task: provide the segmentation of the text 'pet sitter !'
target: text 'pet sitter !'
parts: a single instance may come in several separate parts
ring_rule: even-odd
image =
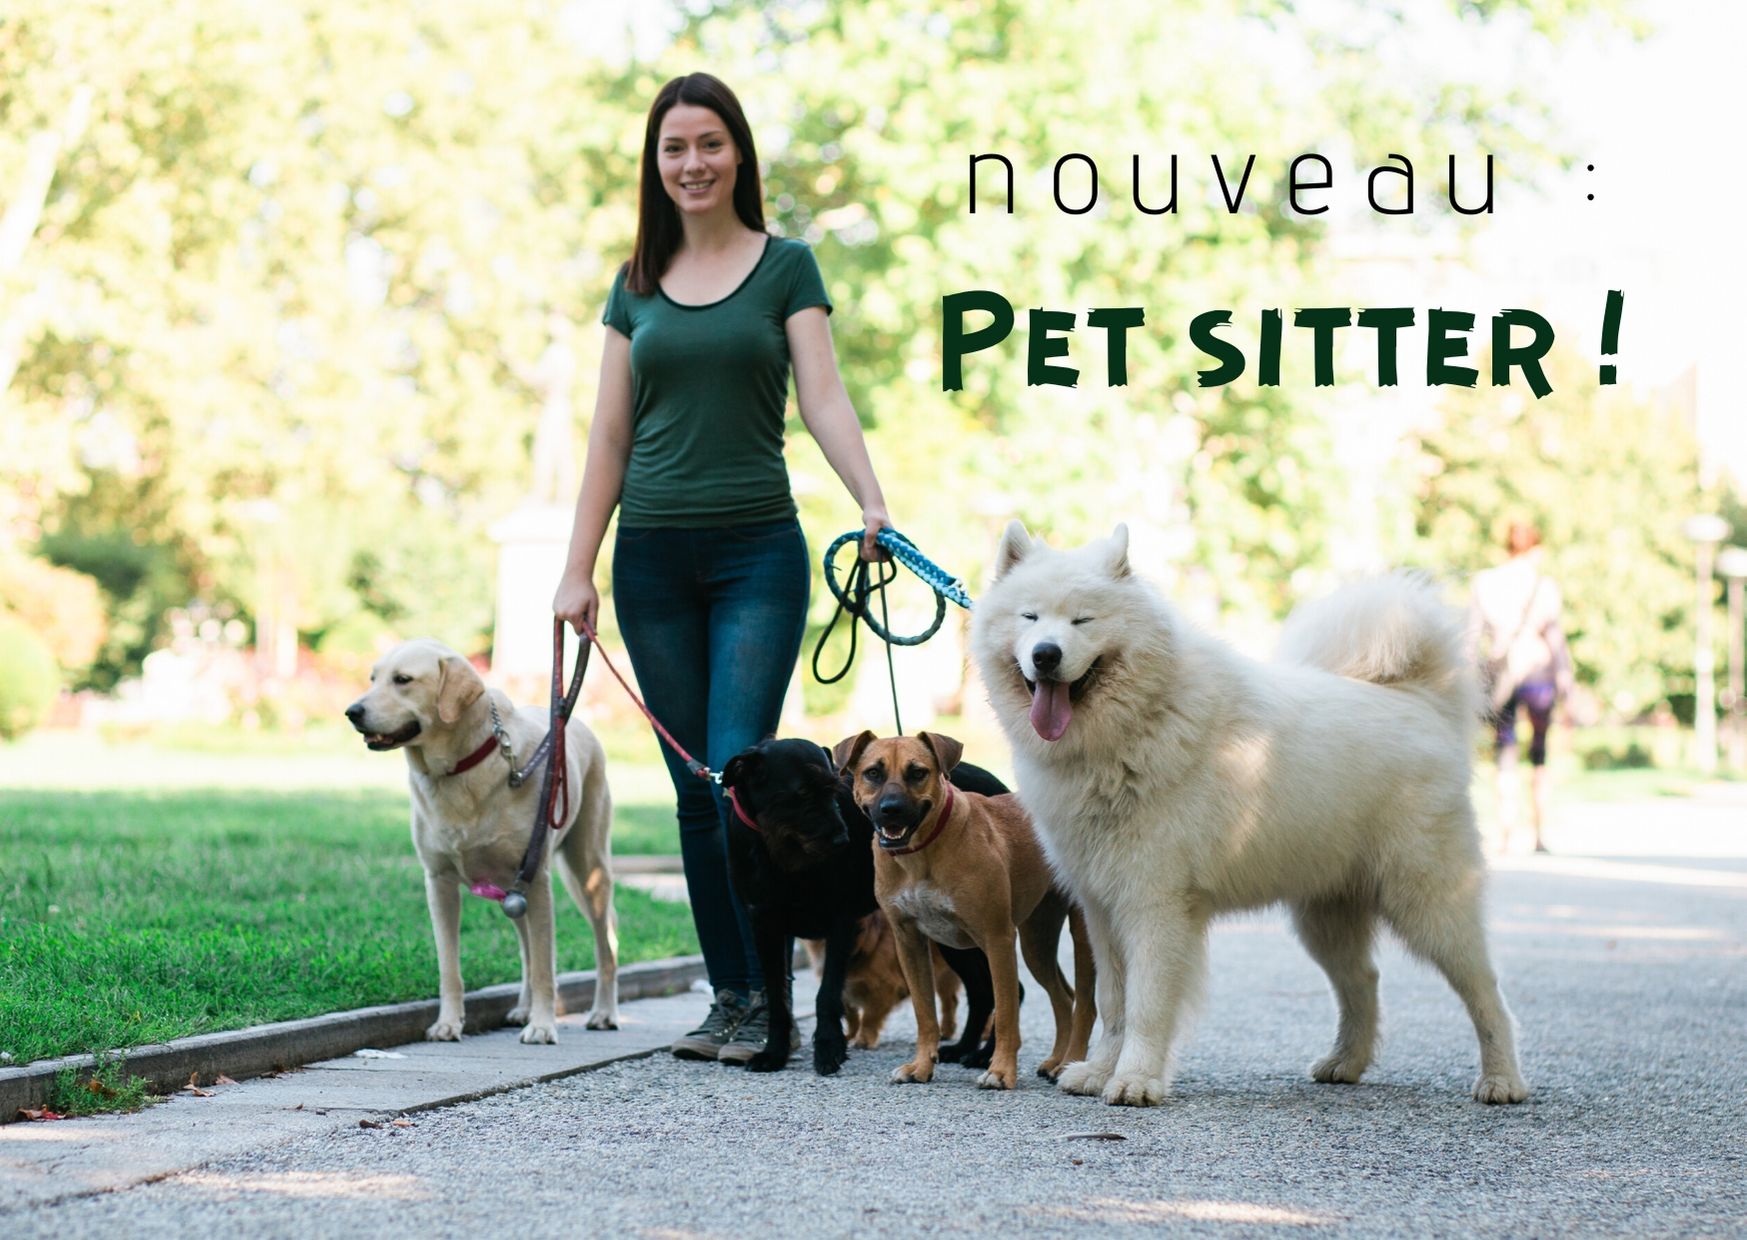
[[[1295,351],[1285,343],[1286,311],[1274,307],[1259,311],[1254,341],[1243,344],[1216,332],[1234,321],[1232,309],[1213,309],[1194,315],[1186,325],[1188,338],[1210,364],[1196,370],[1200,388],[1224,386],[1252,373],[1257,387],[1280,386],[1283,351],[1295,375],[1308,373],[1317,387],[1335,384],[1337,332],[1350,327],[1374,332],[1373,361],[1365,371],[1382,388],[1402,383],[1402,334],[1423,332],[1423,349],[1416,349],[1408,380],[1423,372],[1425,386],[1477,386],[1481,369],[1464,363],[1478,316],[1460,309],[1431,308],[1422,315],[1412,307],[1325,306],[1293,309],[1291,323],[1304,343]],[[975,289],[945,295],[942,302],[942,390],[962,390],[964,357],[997,347],[1011,335],[1015,321],[1013,304],[998,291]],[[1538,399],[1553,391],[1542,365],[1556,338],[1548,319],[1530,309],[1501,309],[1489,319],[1487,376],[1492,386],[1509,386],[1519,375]],[[1025,373],[1028,386],[1078,386],[1083,365],[1068,362],[1076,352],[1069,340],[1079,321],[1075,311],[1037,307],[1029,309]],[[1101,349],[1108,386],[1127,385],[1129,332],[1147,325],[1144,306],[1099,306],[1086,311],[1085,327],[1103,333]],[[1099,169],[1090,156],[1075,152],[1060,157],[1053,168],[1053,197],[1056,210],[1071,217],[1091,213],[1099,202]],[[1393,154],[1365,178],[1365,199],[1376,216],[1411,216],[1414,212],[1414,172],[1407,157]],[[1318,216],[1330,208],[1308,195],[1334,187],[1332,167],[1324,156],[1308,153],[1292,160],[1285,175],[1283,210],[1302,216]],[[1133,209],[1148,216],[1178,214],[1178,157],[1171,155],[1162,198],[1149,202],[1142,191],[1142,159],[1133,156]],[[1494,157],[1485,158],[1484,195],[1477,204],[1465,204],[1458,193],[1456,157],[1448,160],[1447,195],[1450,207],[1464,217],[1494,213]],[[976,215],[978,163],[992,162],[1005,171],[1005,192],[994,210],[1010,216],[1014,211],[1014,173],[1011,161],[998,153],[969,156],[968,210]],[[1250,154],[1234,186],[1217,154],[1210,162],[1226,214],[1237,215],[1242,210],[1256,156]],[[1610,289],[1603,310],[1599,352],[1608,359],[1618,350],[1623,293]],[[1065,168],[1085,173],[1084,194],[1071,203],[1063,191]],[[1617,366],[1605,361],[1597,371],[1600,386],[1616,383]],[[1174,323],[1165,338],[1175,340],[1183,329]],[[1385,191],[1388,182],[1398,182],[1396,195]]]

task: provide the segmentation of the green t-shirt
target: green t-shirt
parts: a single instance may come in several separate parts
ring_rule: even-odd
[[[783,456],[784,418],[791,364],[784,324],[792,314],[814,305],[831,309],[814,256],[802,240],[770,237],[756,266],[739,287],[718,302],[695,306],[675,302],[659,289],[648,297],[628,292],[622,268],[609,295],[603,321],[629,338],[632,379],[632,444],[620,499],[620,523],[640,527],[697,527],[742,525],[782,519],[796,514]]]

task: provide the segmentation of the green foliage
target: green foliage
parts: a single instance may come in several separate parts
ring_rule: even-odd
[[[77,683],[90,669],[105,641],[107,628],[104,600],[98,583],[89,575],[54,565],[40,558],[7,553],[0,547],[0,613],[10,612],[43,638],[55,660],[71,682]]]
[[[1480,72],[1494,48],[1563,36],[1589,11],[1570,0],[1404,5],[1045,0],[691,4],[674,13],[677,36],[650,62],[620,56],[583,5],[463,0],[411,10],[318,0],[304,5],[87,6],[16,0],[0,33],[0,168],[31,168],[46,151],[52,177],[8,187],[33,230],[20,256],[0,263],[0,481],[27,542],[48,528],[58,560],[105,580],[112,633],[87,682],[107,688],[159,640],[163,606],[236,605],[317,635],[363,610],[398,628],[477,646],[491,609],[489,528],[525,491],[550,316],[593,328],[613,271],[632,242],[641,118],[659,82],[705,65],[739,88],[760,141],[773,227],[814,243],[839,309],[833,321],[847,387],[868,424],[895,520],[978,585],[999,523],[1014,512],[1064,539],[1104,532],[1113,517],[1186,535],[1172,554],[1242,612],[1283,611],[1293,571],[1328,559],[1329,412],[1297,386],[1200,390],[1183,362],[1187,318],[1205,308],[1309,304],[1325,275],[1321,225],[1286,211],[1275,152],[1320,150],[1357,168],[1410,138],[1419,168],[1492,150],[1524,179],[1557,163],[1545,108]],[[943,291],[994,286],[1020,307],[1148,306],[1148,328],[1133,335],[1128,387],[1105,388],[1093,333],[1075,340],[1088,395],[1025,386],[1022,329],[1001,352],[972,359],[963,393],[939,391],[939,302]],[[1094,217],[1062,216],[1048,200],[1048,168],[1070,150],[1098,159],[1105,205]],[[1019,168],[1016,214],[965,211],[965,156],[1006,152]],[[809,446],[793,469],[808,529],[836,533],[856,516]],[[1261,153],[1244,209],[1228,216],[1209,190],[1207,154]],[[1180,214],[1153,218],[1129,205],[1132,155],[1155,191],[1173,151],[1184,158]],[[1375,55],[1383,37],[1462,40],[1443,68]],[[595,382],[584,364],[572,395],[587,410]]]
[[[39,724],[52,706],[60,685],[60,674],[48,644],[22,621],[0,613],[0,740],[11,741],[23,736]]]
[[[1501,559],[1504,532],[1513,518],[1533,521],[1542,531],[1549,573],[1562,588],[1567,635],[1580,680],[1594,687],[1606,707],[1622,717],[1636,716],[1692,680],[1693,551],[1679,530],[1686,517],[1711,507],[1697,487],[1696,443],[1677,411],[1643,402],[1621,387],[1599,388],[1592,368],[1553,356],[1548,376],[1554,393],[1538,401],[1520,392],[1460,391],[1447,398],[1441,424],[1421,436],[1418,532],[1428,561],[1471,573]]]
[[[362,683],[380,650],[394,640],[394,632],[386,621],[369,611],[360,610],[330,626],[320,634],[315,647],[327,665],[356,683]]]
[[[160,644],[168,629],[168,610],[186,603],[191,595],[190,558],[174,543],[174,532],[159,524],[161,542],[145,535],[153,522],[136,522],[127,515],[128,504],[141,499],[139,489],[110,475],[94,475],[90,491],[66,504],[57,527],[43,537],[40,551],[51,563],[87,575],[101,588],[106,614],[106,636],[73,687],[109,690],[124,676],[137,673],[141,660]]]

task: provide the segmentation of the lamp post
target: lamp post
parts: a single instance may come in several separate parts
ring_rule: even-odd
[[[1695,763],[1703,774],[1714,774],[1717,763],[1714,653],[1712,648],[1713,594],[1713,565],[1716,546],[1730,534],[1729,523],[1716,514],[1700,514],[1688,518],[1681,530],[1697,547],[1697,576],[1695,634]]]
[[[1747,771],[1747,708],[1744,661],[1744,631],[1747,627],[1747,603],[1744,599],[1744,583],[1747,579],[1747,548],[1732,546],[1721,550],[1716,557],[1716,569],[1727,581],[1728,613],[1728,650],[1729,666],[1728,689],[1723,705],[1729,720],[1729,751],[1731,768]]]

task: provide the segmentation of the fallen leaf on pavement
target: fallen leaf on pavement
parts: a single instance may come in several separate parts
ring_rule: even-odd
[[[362,1118],[359,1122],[359,1127],[363,1129],[378,1129],[382,1127],[382,1123]]]
[[[1056,1138],[1063,1141],[1076,1140],[1123,1141],[1127,1139],[1124,1135],[1111,1132],[1083,1132],[1066,1134]]]
[[[214,1084],[219,1085],[234,1085],[239,1082],[222,1073],[215,1078]]]
[[[46,1108],[36,1109],[21,1108],[18,1113],[20,1117],[30,1121],[49,1121],[66,1119],[67,1116],[55,1112]]]
[[[396,1127],[410,1128],[416,1126],[412,1121],[402,1118],[398,1118],[392,1121],[392,1125]]]

